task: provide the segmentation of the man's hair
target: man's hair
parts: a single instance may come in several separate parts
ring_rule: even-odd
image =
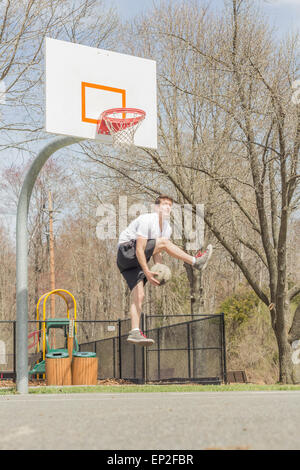
[[[163,195],[165,194],[158,196],[155,201],[155,205],[159,205],[161,201],[161,200],[166,199],[170,200],[172,203],[173,205],[173,198],[167,195]]]

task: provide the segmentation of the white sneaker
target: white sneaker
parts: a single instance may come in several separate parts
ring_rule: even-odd
[[[204,270],[206,267],[208,262],[211,257],[213,249],[212,245],[210,243],[207,247],[206,251],[202,252],[200,251],[195,255],[196,260],[192,267],[198,270]]]
[[[144,346],[150,346],[154,344],[154,340],[146,337],[142,332],[141,330],[135,330],[133,331],[131,330],[127,339],[128,342],[130,343],[139,345]]]

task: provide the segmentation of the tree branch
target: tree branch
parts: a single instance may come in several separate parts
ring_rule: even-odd
[[[293,298],[297,296],[300,292],[300,286],[295,286],[289,290],[287,295],[290,302],[291,302]]]

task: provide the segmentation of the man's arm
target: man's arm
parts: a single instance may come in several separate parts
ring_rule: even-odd
[[[161,284],[155,279],[154,274],[158,274],[157,273],[153,273],[148,267],[146,258],[145,254],[145,250],[147,242],[146,238],[139,237],[137,238],[136,247],[136,254],[138,261],[146,276],[148,281],[153,285],[157,285]]]

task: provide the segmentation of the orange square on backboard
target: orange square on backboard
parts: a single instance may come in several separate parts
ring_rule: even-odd
[[[81,85],[81,107],[82,121],[85,122],[90,123],[97,124],[97,119],[87,117],[86,112],[86,88],[92,88],[101,90],[115,93],[119,93],[121,95],[122,103],[122,107],[125,108],[126,106],[126,90],[117,88],[100,85],[92,83],[82,82]]]

